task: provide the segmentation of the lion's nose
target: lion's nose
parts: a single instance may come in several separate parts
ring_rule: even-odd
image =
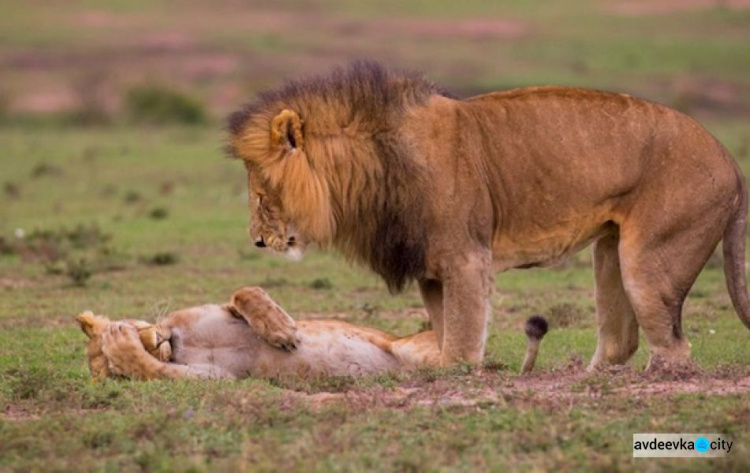
[[[257,239],[256,239],[254,243],[256,247],[260,248],[264,248],[267,246],[265,242],[263,237],[262,236]]]

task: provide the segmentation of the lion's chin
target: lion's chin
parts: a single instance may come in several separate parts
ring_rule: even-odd
[[[299,261],[303,258],[304,252],[302,248],[296,247],[289,247],[284,253],[286,258],[292,261]]]

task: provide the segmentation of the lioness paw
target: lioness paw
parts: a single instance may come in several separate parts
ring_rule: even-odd
[[[102,335],[102,350],[108,361],[111,372],[115,374],[131,377],[146,377],[149,368],[149,361],[155,361],[146,351],[141,342],[137,329],[128,323],[110,323]]]
[[[295,350],[300,342],[297,332],[296,324],[293,318],[271,299],[263,289],[256,287],[248,287],[236,291],[232,298],[230,310],[234,315],[244,318],[259,337],[274,347],[289,351]]]
[[[297,329],[294,327],[285,331],[276,332],[266,335],[265,340],[273,346],[290,352],[297,349],[300,341],[297,335]]]

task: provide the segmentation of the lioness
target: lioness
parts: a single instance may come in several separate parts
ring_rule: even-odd
[[[639,326],[644,332],[650,348],[649,367],[657,358],[667,363],[688,363],[689,346],[681,327],[682,304],[702,267],[723,237],[725,275],[733,305],[744,324],[750,328],[750,300],[746,291],[744,254],[747,206],[746,181],[728,151],[696,121],[672,109],[626,95],[563,87],[534,87],[487,94],[463,100],[455,99],[421,76],[391,72],[373,63],[362,63],[325,77],[299,81],[266,93],[230,117],[230,153],[244,162],[248,176],[251,236],[256,246],[297,255],[310,243],[335,246],[351,259],[366,264],[383,277],[392,291],[399,291],[409,280],[417,281],[440,346],[440,363],[479,362],[483,356],[494,271],[553,265],[593,242],[598,332],[597,348],[589,366],[625,363],[637,349]]]
[[[259,287],[246,287],[235,292],[229,304],[199,306],[172,312],[156,324],[130,319],[118,322],[85,311],[76,318],[89,340],[87,351],[91,375],[96,379],[117,375],[138,379],[177,378],[236,378],[251,377],[264,378],[292,375],[301,377],[359,375],[390,372],[401,372],[423,367],[436,366],[439,362],[439,351],[434,332],[428,331],[402,338],[374,329],[362,327],[336,320],[310,320],[296,322]]]

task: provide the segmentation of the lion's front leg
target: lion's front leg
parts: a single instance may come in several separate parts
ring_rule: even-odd
[[[479,364],[483,358],[490,312],[489,297],[491,290],[491,277],[490,270],[491,256],[487,253],[473,253],[458,257],[449,264],[443,277],[443,341],[441,349],[441,366],[448,366],[463,362]]]
[[[147,352],[141,341],[138,331],[134,326],[128,323],[113,322],[109,324],[102,334],[102,350],[108,362],[110,370],[113,374],[120,375],[128,378],[141,380],[164,379],[200,378],[233,378],[233,375],[215,366],[193,366],[162,362]]]
[[[162,377],[163,363],[152,356],[146,351],[141,341],[137,330],[132,324],[113,322],[108,325],[102,334],[102,350],[109,363],[110,371],[115,374],[136,379],[154,379]]]
[[[443,285],[441,281],[433,279],[423,279],[418,282],[420,291],[425,307],[428,313],[431,327],[435,333],[439,349],[442,349],[443,338],[444,334],[443,309],[444,298],[443,289]]]

